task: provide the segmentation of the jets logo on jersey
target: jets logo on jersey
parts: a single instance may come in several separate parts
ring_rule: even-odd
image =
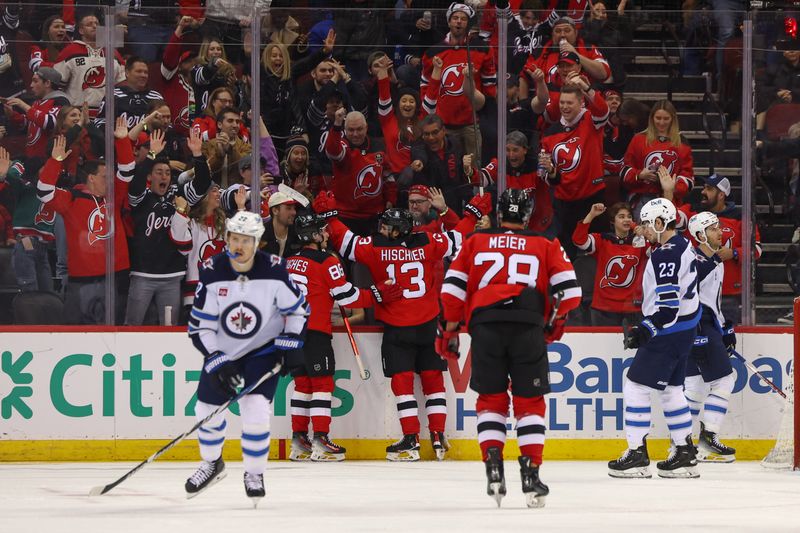
[[[229,336],[240,339],[248,338],[254,335],[260,328],[262,319],[260,313],[256,307],[249,303],[245,302],[236,302],[225,309],[221,315],[221,324],[223,329]]]
[[[579,137],[574,137],[564,142],[558,143],[553,150],[553,156],[559,169],[564,173],[572,171],[578,167],[580,163],[582,154]]]
[[[106,204],[104,204],[95,208],[90,214],[88,218],[88,234],[87,236],[89,244],[91,245],[100,240],[105,240],[111,237],[109,225],[107,222],[108,218],[106,211]]]
[[[636,277],[636,270],[639,260],[636,256],[630,255],[612,257],[606,264],[604,275],[600,282],[600,287],[625,288],[630,286],[634,281]]]
[[[463,94],[463,78],[462,69],[467,65],[462,63],[450,65],[442,72],[441,83],[441,89],[444,94],[451,96],[459,96]]]
[[[659,166],[663,165],[670,173],[674,172],[676,164],[678,160],[678,155],[676,151],[672,150],[665,150],[663,151],[655,151],[648,154],[645,159],[645,168],[655,171]]]
[[[98,66],[93,66],[85,71],[82,86],[82,90],[85,90],[95,88],[101,88],[105,86],[105,71],[104,67]]]
[[[39,208],[34,218],[34,224],[54,224],[56,212],[46,204],[40,204]]]
[[[365,166],[357,175],[356,180],[356,187],[354,191],[354,199],[365,197],[371,197],[378,196],[381,192],[382,188],[381,177],[382,168],[376,164]]]
[[[722,247],[733,248],[733,241],[736,235],[732,227],[725,226],[721,228],[722,236]]]

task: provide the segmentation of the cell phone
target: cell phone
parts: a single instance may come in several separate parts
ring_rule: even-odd
[[[431,11],[424,11],[422,19],[429,23],[430,23],[432,18],[432,14]]]

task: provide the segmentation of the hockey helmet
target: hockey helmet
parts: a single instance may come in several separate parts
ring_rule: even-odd
[[[691,236],[701,243],[706,244],[708,241],[706,233],[706,229],[720,223],[718,217],[713,212],[705,211],[693,215],[689,220],[688,225],[688,229]]]
[[[294,223],[294,226],[299,240],[304,243],[315,243],[314,236],[321,233],[323,229],[327,226],[327,221],[322,217],[313,213],[311,214],[304,214],[296,216]]]
[[[240,211],[226,220],[226,229],[227,233],[236,233],[254,237],[257,244],[259,242],[265,230],[260,214],[247,211]]]
[[[519,189],[506,189],[500,196],[498,203],[498,219],[500,223],[504,222],[526,224],[534,210],[534,199],[523,190]]]
[[[655,198],[643,205],[640,212],[640,220],[642,224],[654,225],[656,219],[661,218],[665,228],[671,222],[676,221],[677,215],[677,211],[674,205],[670,200],[663,198]]]
[[[380,218],[380,223],[400,232],[398,238],[402,238],[410,234],[413,227],[413,218],[410,212],[405,209],[391,208],[384,211]]]

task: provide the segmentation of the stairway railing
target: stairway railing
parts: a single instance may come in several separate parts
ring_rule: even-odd
[[[672,101],[674,80],[682,78],[683,52],[683,47],[673,24],[667,20],[662,23],[660,39],[661,52],[666,64],[667,74],[667,100]],[[670,55],[670,45],[674,44],[674,48],[678,53],[678,59],[676,63],[673,56]]]

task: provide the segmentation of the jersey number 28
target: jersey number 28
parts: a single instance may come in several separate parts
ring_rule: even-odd
[[[539,268],[539,261],[537,257],[530,255],[526,255],[514,254],[509,257],[506,264],[506,258],[502,253],[496,252],[481,252],[475,255],[474,264],[479,267],[485,263],[491,263],[479,282],[478,289],[481,289],[490,284],[495,277],[500,274],[504,267],[507,267],[507,276],[506,280],[501,280],[500,283],[526,285],[531,287],[535,287]]]

